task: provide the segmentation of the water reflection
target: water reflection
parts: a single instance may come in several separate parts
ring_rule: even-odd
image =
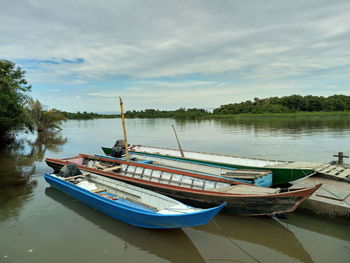
[[[215,122],[223,128],[228,128],[234,126],[239,126],[243,130],[247,130],[264,131],[264,132],[268,131],[273,132],[273,131],[287,133],[307,133],[311,132],[315,130],[320,131],[320,130],[331,131],[348,131],[350,127],[350,118],[344,118],[337,117],[333,118],[306,119],[290,118],[277,118],[239,119],[228,119],[216,120]]]
[[[256,258],[259,262],[269,262],[274,257],[281,259],[285,262],[301,262],[310,263],[314,262],[312,258],[292,232],[271,218],[241,217],[224,214],[216,216],[214,223],[186,230],[189,237],[192,237],[192,242],[197,245],[199,250],[201,251],[200,247],[203,246],[208,258],[218,260],[223,260],[235,258],[237,260],[254,262]],[[205,244],[201,244],[205,238],[208,233],[211,240],[216,240],[216,247],[228,247],[224,252],[211,251]]]
[[[43,161],[45,154],[48,149],[52,151],[60,151],[59,147],[67,142],[67,139],[62,136],[59,132],[54,131],[38,133],[33,140],[26,138],[19,138],[13,141],[12,143],[0,146],[0,157],[1,161],[0,168],[0,204],[2,204],[2,210],[0,214],[0,220],[16,215],[24,204],[29,200],[32,194],[32,191],[36,184],[36,181],[31,177],[36,171],[35,161]]]
[[[293,213],[288,216],[288,220],[281,221],[281,223],[287,227],[294,226],[324,235],[332,237],[346,241],[350,242],[350,237],[349,226],[350,222],[348,221],[342,223],[334,224],[329,224],[328,220],[316,217],[312,217],[302,214]]]
[[[124,241],[124,251],[128,250],[129,244],[137,247],[144,251],[145,251],[170,262],[204,262],[203,258],[198,252],[196,248],[181,229],[173,229],[168,231],[143,229],[142,228],[134,227],[106,216],[105,216],[99,212],[88,207],[79,202],[72,202],[72,198],[52,187],[47,187],[45,191],[46,196],[61,204],[75,213],[83,217],[105,231]]]

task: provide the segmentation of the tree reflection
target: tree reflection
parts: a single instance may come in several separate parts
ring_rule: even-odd
[[[43,162],[46,152],[47,151],[56,152],[60,151],[60,146],[64,145],[67,141],[67,139],[61,135],[59,131],[48,131],[38,133],[33,140],[27,138],[15,139],[8,143],[0,142],[0,157],[1,161],[0,166],[0,204],[2,207],[0,215],[0,220],[7,218],[10,216],[18,213],[26,200],[30,199],[33,189],[37,183],[33,176],[36,172],[36,167],[35,162]]]

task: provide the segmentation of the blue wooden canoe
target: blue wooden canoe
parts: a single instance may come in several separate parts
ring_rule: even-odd
[[[52,186],[79,200],[89,206],[116,219],[135,226],[146,228],[166,229],[171,228],[177,228],[202,225],[208,223],[216,214],[220,212],[225,205],[224,203],[216,207],[207,209],[195,208],[184,204],[174,199],[158,193],[96,174],[91,173],[89,174],[65,178],[54,175],[46,174],[44,176],[45,180]]]

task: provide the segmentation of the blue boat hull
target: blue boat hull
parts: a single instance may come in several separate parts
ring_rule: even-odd
[[[114,218],[129,224],[140,227],[147,228],[164,229],[196,226],[208,223],[214,216],[222,210],[225,204],[212,208],[202,210],[198,212],[183,214],[160,214],[124,205],[116,201],[105,198],[75,185],[45,173],[44,177],[47,182],[52,186],[65,193],[75,198],[89,206],[97,210]]]

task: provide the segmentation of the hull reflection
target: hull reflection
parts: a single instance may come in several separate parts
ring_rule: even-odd
[[[189,260],[191,262],[204,262],[202,257],[194,246],[191,241],[181,229],[170,229],[165,231],[136,228],[125,223],[117,221],[105,215],[102,215],[97,211],[78,202],[72,202],[72,198],[51,187],[45,188],[45,195],[77,214],[83,217],[87,220],[105,231],[126,242],[140,249],[170,262],[185,262]]]

